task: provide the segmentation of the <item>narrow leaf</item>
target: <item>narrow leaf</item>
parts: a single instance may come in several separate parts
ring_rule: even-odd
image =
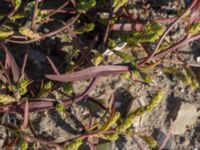
[[[115,124],[116,122],[120,117],[121,116],[119,112],[115,112],[114,116],[113,116],[107,120],[101,128],[100,131],[104,131],[108,130],[111,126]]]
[[[118,74],[123,73],[129,71],[129,67],[127,66],[107,65],[103,65],[105,66],[100,66],[90,67],[86,69],[80,71],[69,73],[58,75],[45,75],[46,77],[47,78],[51,80],[63,82],[77,81],[86,80],[96,77],[101,76],[105,76],[111,74]]]
[[[128,2],[128,0],[113,0],[113,4],[114,12],[118,11],[117,10]]]
[[[7,69],[11,68],[12,73],[14,82],[17,82],[19,79],[19,70],[14,58],[7,48],[3,43],[2,46],[4,50],[5,54],[6,52],[5,68]]]
[[[90,32],[90,31],[94,30],[95,26],[95,24],[93,23],[88,23],[90,24],[85,24],[85,25],[81,27],[76,29],[75,32],[77,34],[82,34],[86,32]]]
[[[12,3],[15,9],[19,8],[21,4],[21,0],[12,0]]]

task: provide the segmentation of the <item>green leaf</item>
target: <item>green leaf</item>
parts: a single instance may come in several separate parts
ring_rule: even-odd
[[[153,22],[149,22],[144,28],[145,29],[141,32],[132,31],[128,37],[126,37],[126,41],[130,44],[142,43],[147,42],[154,42],[159,39],[161,35],[162,35],[164,31],[164,27],[163,27],[157,23]]]
[[[66,110],[64,105],[63,104],[58,102],[55,107],[55,110],[59,112],[65,112],[65,110]]]
[[[19,30],[20,33],[25,36],[30,38],[31,39],[36,39],[40,38],[40,35],[37,33],[33,31],[26,27],[20,27]]]
[[[0,40],[4,39],[14,34],[14,32],[12,28],[7,26],[4,26],[0,27]]]
[[[113,133],[109,134],[106,134],[101,136],[101,138],[105,139],[106,140],[115,141],[119,138],[119,134],[117,133]]]
[[[48,15],[48,11],[44,10],[38,10],[38,11],[35,21],[36,23],[40,23],[41,20]]]
[[[26,6],[24,11],[28,14],[29,17],[32,17],[34,12],[35,2],[36,1],[33,1],[29,2]]]
[[[185,67],[185,71],[187,75],[187,79],[191,82],[189,82],[190,84],[188,85],[191,85],[194,89],[195,87],[195,89],[200,87],[199,84],[199,82],[196,76],[190,67]]]
[[[127,79],[130,79],[131,75],[131,73],[129,72],[125,72],[127,73],[122,73],[121,76]]]
[[[199,22],[192,24],[192,26],[190,28],[189,33],[194,34],[196,34],[200,32],[200,22]]]
[[[151,75],[146,73],[147,72],[144,72],[140,71],[140,77],[143,78],[141,79],[147,83],[151,83],[153,80]]]
[[[77,3],[76,8],[75,9],[81,12],[85,12],[91,8],[96,6],[96,0],[79,0]]]
[[[69,96],[71,96],[73,92],[73,87],[71,83],[63,83],[62,82],[61,87],[65,93]]]
[[[117,44],[116,40],[110,39],[108,41],[108,48],[110,49],[114,49],[117,45]]]
[[[173,75],[178,79],[182,81],[185,85],[188,85],[196,89],[197,88],[199,88],[199,83],[196,76],[193,72],[191,68],[187,67],[178,68],[176,67],[164,67],[163,69],[164,73],[168,74],[172,74]]]
[[[78,34],[82,34],[88,32],[93,31],[95,27],[95,24],[93,23],[88,23],[90,24],[85,24],[85,25],[75,30],[75,33]]]
[[[0,105],[4,104],[2,105],[10,103],[15,101],[15,97],[14,99],[12,96],[4,94],[0,94]]]
[[[113,4],[114,12],[118,11],[117,10],[128,2],[128,0],[113,0]]]
[[[20,149],[21,150],[28,150],[28,143],[25,139],[21,138],[19,141],[18,145]]]
[[[12,19],[13,21],[17,19],[28,18],[28,19],[32,19],[32,17],[34,13],[35,1],[32,1],[28,3],[25,7],[23,12],[20,12],[11,17],[11,21]],[[44,10],[37,9],[36,14],[35,22],[38,23],[40,23],[41,20],[48,15],[48,11]]]
[[[10,20],[15,21],[19,19],[22,19],[28,16],[29,15],[25,12],[20,12],[10,17]]]
[[[151,74],[147,72],[147,71],[142,68],[143,69],[140,68],[139,70],[137,66],[133,64],[132,67],[132,75],[138,79],[140,79],[147,83],[151,83],[153,79],[152,78]]]
[[[19,8],[21,4],[21,0],[12,0],[12,3],[15,9]]]
[[[67,65],[67,69],[70,68],[70,65],[74,65],[74,61],[73,61],[76,57],[77,59],[78,54],[79,56],[80,50],[75,47],[71,46],[73,47],[65,46],[61,49],[66,52],[65,58],[65,62]]]
[[[115,54],[120,57],[126,62],[133,62],[137,59],[135,58],[134,57],[130,55],[120,51],[112,50],[114,54]]]
[[[76,150],[82,145],[83,141],[82,139],[74,139],[76,140],[72,141],[72,143],[68,144],[70,145],[65,146],[64,150]]]
[[[29,84],[29,82],[30,81],[23,79],[19,81],[18,86],[18,91],[20,96],[22,96],[27,93],[27,88]]]
[[[103,55],[97,51],[96,51],[92,60],[93,64],[96,66],[100,64],[104,59]]]
[[[152,148],[156,148],[158,144],[157,142],[153,137],[145,135],[140,135],[141,138]]]
[[[51,82],[47,82],[46,84],[42,85],[41,89],[38,95],[40,97],[47,97],[51,91],[52,87],[53,87],[53,83]]]
[[[121,115],[120,112],[115,112],[114,116],[113,117],[108,119],[103,125],[100,130],[100,131],[104,131],[108,130],[111,126],[115,124],[118,119],[119,119]]]

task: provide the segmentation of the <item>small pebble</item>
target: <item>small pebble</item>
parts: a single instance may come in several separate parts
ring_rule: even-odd
[[[173,125],[172,132],[172,134],[177,135],[179,135],[184,134],[187,129],[188,126],[192,126],[196,122],[199,115],[197,111],[197,109],[195,105],[188,103],[182,103],[179,110],[178,109],[178,113]]]
[[[198,64],[199,63],[200,65],[200,56],[198,56],[196,60]]]

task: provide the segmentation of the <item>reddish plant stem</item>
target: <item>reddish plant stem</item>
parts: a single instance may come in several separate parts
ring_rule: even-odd
[[[170,122],[170,126],[166,136],[164,140],[161,145],[160,144],[159,150],[162,150],[164,148],[172,134],[172,131],[174,123],[171,119]]]
[[[18,8],[14,8],[13,10],[3,17],[0,21],[0,26],[5,23],[5,21],[14,15],[18,10]]]
[[[38,10],[39,0],[35,0],[34,12],[32,17],[31,28],[32,30],[34,28],[36,19],[38,12]]]
[[[43,101],[41,97],[41,100],[30,100],[29,103],[30,105],[29,112],[38,112],[43,111],[54,108],[54,104],[56,100],[52,99],[44,99]],[[195,40],[200,39],[200,34],[199,34],[191,36],[187,37],[186,37],[174,45],[154,55],[153,58],[155,60],[159,59],[164,56],[186,44],[190,42]],[[3,106],[0,107],[0,112],[5,112],[11,110],[13,110],[10,112],[17,113],[23,114],[24,105],[24,101],[22,102],[16,106],[11,105]],[[69,100],[63,101],[64,105],[66,106],[71,104],[74,102],[78,102],[84,98],[94,87],[95,86],[94,83],[95,83],[97,79],[95,79],[88,88],[83,94],[78,97],[74,98],[74,100]],[[114,72],[113,71],[109,71],[100,75],[103,76],[113,74],[117,74],[129,71],[129,68],[125,69],[120,71],[118,70]],[[99,74],[97,74],[92,77],[98,76],[100,77]],[[142,62],[142,60],[141,59],[138,63]]]
[[[109,11],[109,17],[108,22],[104,35],[103,42],[103,44],[104,46],[109,36],[110,32],[111,24],[112,24],[113,12],[112,6],[113,2],[112,0],[109,0],[109,8],[110,6]]]
[[[21,73],[21,78],[23,78],[25,74],[25,70],[27,63],[29,52],[29,46],[28,44],[26,51],[23,62]]]
[[[12,85],[11,80],[8,74],[8,73],[5,68],[3,64],[2,63],[1,61],[0,64],[0,65],[5,75],[4,78],[5,78],[7,83],[10,85]]]
[[[14,58],[10,52],[7,48],[5,44],[3,42],[0,46],[2,47],[6,55],[5,66],[6,69],[11,69],[12,75],[13,76],[13,80],[14,82],[18,82],[19,78],[19,69],[16,63]]]
[[[165,31],[161,36],[157,43],[155,48],[153,52],[145,59],[141,62],[140,62],[139,66],[143,65],[153,58],[153,57],[158,50],[162,42],[168,33],[179,23],[181,19],[183,19],[187,14],[189,10],[190,12],[191,8],[193,8],[196,3],[197,0],[194,0],[190,6],[189,6],[187,10],[185,10],[183,14],[177,18],[176,19]]]
[[[123,31],[135,31],[140,32],[141,31],[143,26],[144,26],[144,24],[136,22],[134,23],[121,23],[115,24],[111,26],[111,30],[116,31],[120,31],[118,30]]]
[[[27,44],[35,42],[40,40],[44,40],[45,38],[53,36],[65,30],[70,27],[73,23],[74,25],[74,23],[79,17],[79,15],[78,15],[74,18],[72,19],[74,20],[69,19],[71,20],[67,21],[66,25],[61,28],[58,29],[49,33],[45,34],[40,37],[36,39],[33,39],[25,41],[19,41],[7,39],[5,41],[7,42],[19,44]]]
[[[145,26],[145,23],[141,23],[141,22],[136,21],[132,23],[118,23],[114,24],[111,26],[111,30],[116,31],[135,31],[139,32],[141,31],[143,26]],[[163,18],[154,20],[155,22],[160,23],[169,23],[173,22],[178,18],[166,18],[162,19]],[[200,18],[199,18],[194,22],[199,22],[200,20]],[[187,21],[190,19],[188,18],[183,19],[186,21]]]
[[[33,99],[28,99],[29,107],[29,113],[36,112],[40,112],[48,110],[53,109],[55,104],[56,104],[57,100],[53,99],[43,98],[35,98]],[[25,105],[26,100],[20,100],[18,103],[10,104],[4,106],[0,106],[0,112],[5,112],[9,111],[9,113],[17,113],[23,115],[24,111]],[[79,102],[85,98],[95,87],[96,83],[97,85],[98,78],[95,78],[90,84],[86,90],[80,95],[72,99],[68,100],[62,100],[62,103],[66,106],[67,106],[75,102]]]
[[[69,26],[68,28],[66,28],[67,31],[70,37],[72,38],[73,42],[75,45],[80,51],[85,60],[91,65],[93,65],[86,55],[85,52],[86,50],[82,41],[81,40]]]
[[[59,75],[60,74],[57,68],[51,59],[47,56],[46,57],[46,58],[51,66],[51,67],[53,70],[55,74]]]
[[[103,66],[90,67],[80,71],[69,73],[58,75],[46,75],[47,78],[51,80],[63,82],[79,81],[84,80],[90,79],[92,78],[105,76],[110,75],[118,74],[126,72],[130,70],[130,68],[129,66],[121,65],[101,65]]]
[[[23,129],[27,128],[28,124],[29,116],[29,105],[28,100],[25,101],[24,114],[23,120],[24,118],[24,120],[21,126],[21,129]]]
[[[46,22],[48,19],[50,17],[62,10],[63,8],[69,4],[69,1],[66,1],[66,2],[52,12],[47,16],[42,19],[42,22]]]
[[[63,13],[70,14],[74,14],[78,12],[73,9],[68,9],[70,8],[63,10],[58,10],[57,13]],[[57,9],[42,9],[43,11],[47,11],[51,13],[55,11]],[[46,19],[47,20],[42,22],[46,22],[50,20]],[[48,15],[48,17],[49,17],[49,16]]]
[[[30,114],[32,112],[38,112],[47,110],[55,108],[54,107],[54,103],[57,101],[53,99],[42,99],[43,98],[39,99],[29,100],[30,107],[29,110]],[[186,44],[194,40],[196,40],[200,38],[200,34],[197,34],[197,35],[186,37],[182,40],[169,48],[166,49],[158,53],[152,58],[156,59],[154,60],[159,59],[172,51],[177,49],[178,48],[179,48],[185,44]],[[84,93],[77,97],[72,100],[63,100],[64,105],[66,106],[72,104],[73,102],[77,102],[81,101],[84,97],[88,95],[95,86],[96,83],[98,78],[95,78],[88,88]],[[20,101],[20,104],[16,105],[11,105],[1,106],[0,108],[0,112],[12,111],[10,112],[15,113],[23,114],[24,105],[24,101]],[[101,74],[101,76],[113,74],[117,74],[129,71],[128,67],[127,69],[119,71],[113,72],[112,70],[111,72],[109,71],[105,73]],[[97,76],[101,77],[98,75],[94,75],[94,77]]]
[[[162,57],[163,57],[173,51],[181,47],[186,44],[187,44],[192,41],[199,39],[200,39],[200,34],[195,34],[197,35],[189,36],[190,37],[187,36],[182,39],[182,40],[168,48],[157,53],[152,57],[153,60],[157,60],[161,58]],[[138,64],[140,67],[143,63],[143,61],[147,58],[145,58],[141,60],[139,62],[138,60]]]
[[[27,134],[25,133],[22,134],[25,139],[31,142],[37,142],[41,144],[45,145],[49,147],[55,147],[57,149],[63,149],[61,148],[63,147],[58,144],[43,140],[35,137]]]
[[[89,137],[97,137],[102,134],[109,134],[117,132],[113,130],[109,130],[104,132],[100,131],[96,131],[91,133],[86,133],[84,134],[73,138],[62,142],[57,143],[57,144],[66,145],[64,144],[69,144],[69,142],[74,140],[75,139],[82,138],[80,139],[85,139]]]

